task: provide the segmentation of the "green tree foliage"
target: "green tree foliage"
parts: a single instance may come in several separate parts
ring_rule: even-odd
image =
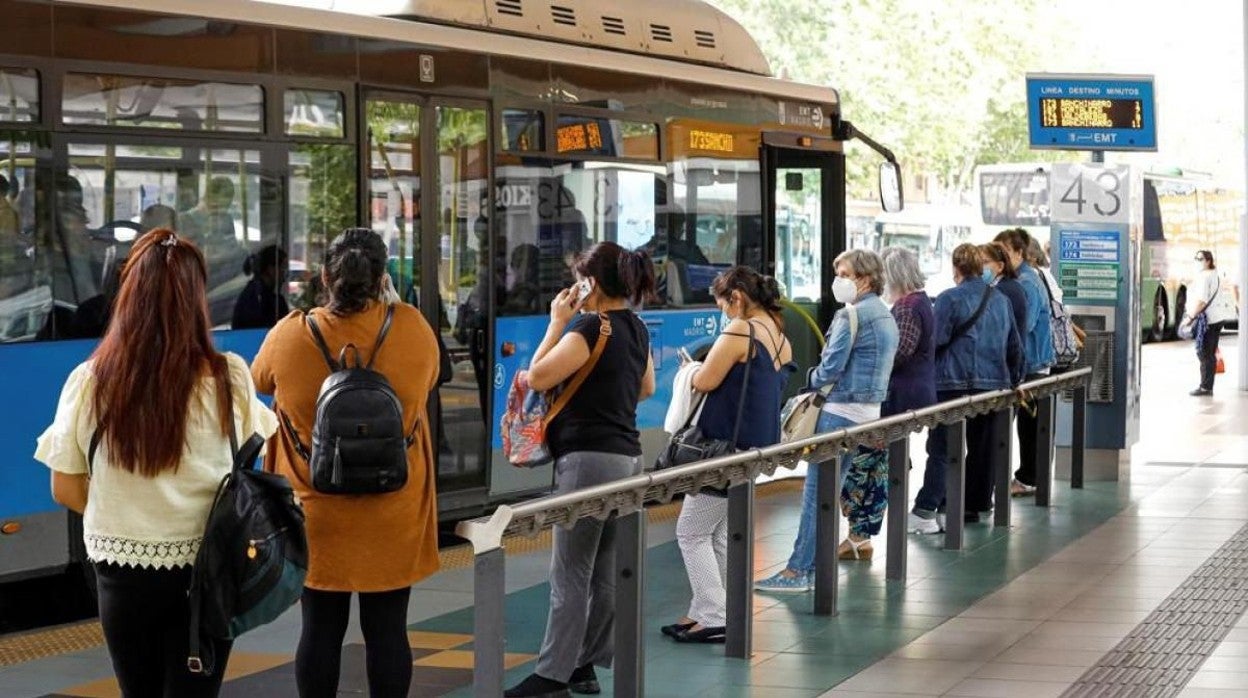
[[[746,26],[768,56],[775,74],[802,82],[832,86],[841,94],[843,117],[896,151],[911,182],[914,175],[933,175],[947,194],[955,196],[968,189],[974,165],[984,162],[1050,159],[1026,148],[1025,72],[1043,70],[1065,45],[1062,22],[1040,0],[1012,0],[1008,3],[955,0],[710,0]],[[857,144],[850,150],[849,181],[852,196],[873,198],[877,159]]]

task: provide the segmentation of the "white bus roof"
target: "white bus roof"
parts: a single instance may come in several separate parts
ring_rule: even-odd
[[[551,32],[552,23],[534,22],[526,32],[516,16],[508,16],[518,24],[493,26],[490,40],[482,41],[481,30],[487,26],[471,26],[479,13],[491,17],[498,6],[523,4],[537,9],[537,0],[494,0],[488,13],[482,6],[485,0],[458,0],[395,2],[372,0],[358,4],[353,0],[319,0],[322,5],[352,7],[352,12],[246,0],[56,0],[53,5],[96,6],[136,12],[150,12],[271,26],[444,48],[455,50],[581,66],[601,66],[613,71],[714,85],[778,97],[839,106],[839,94],[832,88],[789,82],[765,75],[766,64],[748,56],[762,54],[741,27],[721,12],[696,0],[630,0],[627,15],[629,22],[644,22],[651,33],[665,27],[675,35],[676,30],[719,31],[714,40],[720,57],[715,66],[692,62],[704,56],[678,55],[648,33],[643,44],[622,51],[595,32],[593,44],[565,43]],[[579,8],[584,16],[624,15],[619,3],[603,0],[565,0],[558,5]],[[406,4],[409,11],[429,11],[418,18],[400,19],[358,13],[360,9],[377,11],[380,2],[391,8]],[[544,41],[515,34],[533,31],[532,27],[540,27]],[[686,26],[697,15],[713,26]]]

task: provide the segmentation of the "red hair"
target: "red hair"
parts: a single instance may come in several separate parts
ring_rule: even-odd
[[[178,467],[186,441],[188,413],[203,376],[215,377],[220,426],[224,437],[230,431],[228,361],[214,348],[206,296],[207,271],[204,256],[194,244],[162,227],[144,234],[133,245],[121,276],[121,283],[105,336],[91,357],[96,381],[93,403],[102,442],[107,444],[112,465],[150,478]]]

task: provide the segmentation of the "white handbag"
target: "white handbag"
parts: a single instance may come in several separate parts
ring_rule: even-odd
[[[783,443],[809,438],[815,434],[819,415],[826,401],[827,390],[833,386],[826,386],[828,388],[801,393],[789,399],[783,408],[780,415],[781,439]],[[856,339],[858,328],[858,318],[856,308],[851,304],[846,304],[850,328],[850,348],[851,352]]]

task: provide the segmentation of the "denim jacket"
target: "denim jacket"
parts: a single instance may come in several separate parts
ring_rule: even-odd
[[[828,331],[826,344],[821,355],[819,365],[811,369],[808,375],[808,387],[814,389],[832,386],[827,396],[828,402],[843,403],[882,403],[886,397],[894,359],[899,341],[898,327],[889,310],[876,294],[869,292],[858,297],[854,303],[858,318],[857,335],[851,347],[848,311],[844,309],[837,312]]]
[[[1048,294],[1039,273],[1026,262],[1019,267],[1019,281],[1024,290],[1027,304],[1026,326],[1019,329],[1026,361],[1025,373],[1029,375],[1039,373],[1055,364],[1056,358],[1051,329],[1051,308]]]
[[[1021,382],[1023,375],[1023,354],[1010,303],[1004,295],[994,289],[980,318],[962,335],[950,341],[954,329],[969,319],[979,306],[987,284],[979,277],[965,279],[956,286],[941,293],[935,301],[936,387],[938,391],[985,391],[1011,388]]]

